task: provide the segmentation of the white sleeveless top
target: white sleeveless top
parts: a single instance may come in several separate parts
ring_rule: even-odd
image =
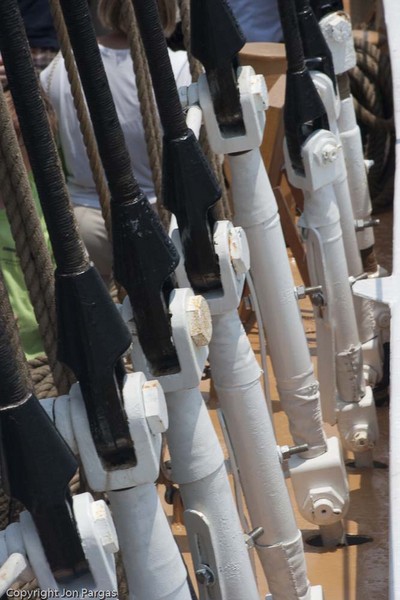
[[[41,74],[41,82],[49,96],[58,118],[59,140],[67,173],[67,183],[72,202],[77,205],[100,208],[99,201],[74,106],[67,74],[62,56],[58,55]],[[129,49],[112,49],[99,45],[100,51],[129,154],[134,174],[140,186],[150,201],[155,203],[155,194],[144,134],[135,78]],[[172,67],[178,87],[190,84],[191,80],[186,52],[175,52],[169,51]]]

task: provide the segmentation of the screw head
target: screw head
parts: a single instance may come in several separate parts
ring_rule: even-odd
[[[213,572],[208,565],[207,565],[202,564],[195,572],[196,578],[199,584],[204,585],[208,587],[212,586],[215,582],[215,576]]]

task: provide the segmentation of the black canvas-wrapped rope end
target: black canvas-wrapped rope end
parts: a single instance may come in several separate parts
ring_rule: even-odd
[[[295,0],[278,0],[278,5],[285,42],[287,61],[286,88],[284,113],[285,135],[289,154],[293,168],[300,173],[304,172],[301,150],[303,144],[312,133],[319,129],[329,129],[328,120],[324,106],[313,83],[309,72],[306,67],[303,48],[295,6]]]
[[[226,0],[191,0],[191,50],[193,55],[202,63],[206,70],[213,69],[226,65],[234,59],[246,42],[245,38]]]
[[[138,336],[142,348],[154,376],[175,373],[180,370],[179,361],[173,344],[168,305],[169,296],[174,286],[173,274],[179,262],[179,256],[174,245],[163,228],[158,216],[143,193],[137,199],[124,204],[111,203],[115,278],[127,291],[131,304]]]
[[[325,16],[329,14],[334,12],[343,11],[344,8],[342,0],[310,0],[312,9],[317,19],[320,20]]]
[[[320,129],[324,129],[329,130],[328,118],[323,104],[315,88],[308,70],[297,73],[287,73],[284,115],[285,133],[288,150],[292,165],[295,170],[302,173],[304,170],[301,152],[302,146],[310,135],[314,132]]]
[[[136,464],[136,458],[123,405],[122,392],[124,370],[120,368],[120,360],[131,344],[131,336],[96,269],[92,266],[87,270],[72,277],[65,277],[57,273],[55,284],[59,341],[58,346],[58,358],[70,367],[79,381],[87,410],[92,433],[96,448],[107,469],[128,468]]]
[[[302,41],[307,68],[310,70],[315,70],[324,73],[332,82],[336,93],[337,85],[334,69],[332,55],[320,28],[317,20],[311,8],[309,0],[296,0],[298,22]]]
[[[30,512],[37,528],[52,572],[59,581],[87,572],[88,568],[79,537],[69,506],[69,493],[68,484],[79,467],[73,455],[34,395],[30,395],[28,399],[15,406],[0,409],[1,441],[3,460],[6,471],[2,473],[2,484],[6,483],[6,488],[10,496],[19,500]]]
[[[219,264],[214,249],[212,237],[212,230],[214,223],[211,219],[209,211],[221,196],[221,191],[217,181],[208,164],[193,132],[189,129],[187,135],[175,140],[164,139],[163,160],[163,179],[164,201],[165,206],[176,216],[183,248],[186,272],[193,289],[198,293],[221,287]]]

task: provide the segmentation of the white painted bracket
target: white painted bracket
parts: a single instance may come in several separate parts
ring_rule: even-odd
[[[75,437],[88,482],[93,490],[102,491],[123,489],[155,481],[158,475],[161,446],[161,432],[153,433],[152,426],[155,417],[154,410],[154,388],[157,388],[157,421],[162,423],[165,431],[168,426],[167,412],[164,395],[158,382],[152,381],[149,389],[144,374],[139,372],[128,375],[125,380],[123,390],[124,406],[128,421],[130,434],[135,443],[135,450],[137,458],[137,466],[129,468],[110,471],[106,470],[99,457],[94,444],[84,403],[79,384],[74,384],[71,388],[70,394],[71,402],[71,414]],[[146,398],[150,394],[150,406],[146,408]]]
[[[344,447],[352,452],[356,455],[368,452],[372,450],[379,437],[379,429],[372,390],[369,386],[366,386],[365,396],[358,402],[348,403],[338,402],[338,413],[337,418],[338,428]]]
[[[336,134],[338,129],[337,120],[339,117],[341,106],[340,97],[335,91],[331,79],[323,73],[318,71],[310,71],[311,78],[324,105],[328,118],[330,131]]]
[[[200,106],[203,112],[204,123],[212,150],[218,154],[226,154],[238,152],[244,152],[259,147],[262,142],[265,123],[265,111],[268,106],[268,94],[264,77],[256,74],[251,66],[239,67],[237,72],[241,106],[245,131],[245,135],[226,137],[222,134],[217,121],[206,75],[200,75],[198,82],[198,95]]]
[[[210,526],[206,517],[201,513],[195,510],[186,510],[184,514],[185,524],[186,528],[197,581],[199,586],[200,600],[224,600],[219,581],[218,559],[215,553],[215,547],[212,540],[212,534]]]
[[[250,267],[250,253],[245,232],[242,227],[234,227],[230,221],[218,221],[214,227],[213,237],[215,252],[218,258],[221,277],[221,289],[202,293],[209,306],[211,315],[224,314],[237,308],[240,302],[247,273]],[[180,287],[187,287],[189,284],[185,270],[180,237],[175,218],[171,219],[170,236],[180,255],[181,259],[175,273]]]
[[[292,185],[298,188],[311,193],[338,180],[341,172],[341,165],[342,161],[338,160],[339,154],[343,152],[342,147],[337,138],[334,134],[327,130],[318,130],[308,138],[307,142],[302,147],[302,155],[305,174],[298,173],[293,169],[285,139],[284,148],[285,164],[289,180]]]
[[[94,598],[99,594],[99,590],[110,593],[114,597],[118,596],[117,580],[113,553],[118,550],[117,538],[110,513],[104,501],[94,501],[90,494],[76,495],[73,500],[73,509],[85,556],[89,564],[90,572],[62,584],[63,589],[79,595],[74,597],[84,598],[90,590]],[[20,527],[24,547],[29,563],[42,590],[53,590],[61,595],[63,592],[52,574],[33,520],[29,512],[23,511],[20,516]]]
[[[338,438],[332,437],[327,439],[327,452],[311,459],[304,459],[297,455],[293,455],[289,460],[288,465],[297,504],[302,515],[306,520],[319,526],[331,525],[342,520],[346,514],[349,506],[349,493],[345,468]]]
[[[157,379],[165,392],[173,392],[197,387],[201,379],[208,354],[208,343],[211,338],[212,331],[211,316],[206,302],[202,296],[196,296],[190,288],[173,289],[170,296],[169,307],[171,318],[172,337],[180,364],[180,371],[173,374],[155,377],[141,348],[134,324],[131,307],[128,297],[124,300],[122,308],[122,315],[132,332],[132,361],[138,371],[142,371],[148,379]]]

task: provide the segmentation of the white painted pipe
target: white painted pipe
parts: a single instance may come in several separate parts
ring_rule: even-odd
[[[294,283],[287,255],[286,246],[281,228],[276,201],[259,150],[255,149],[245,154],[229,157],[232,175],[232,192],[235,210],[235,224],[242,226],[246,233],[251,255],[251,270],[264,325],[265,324],[271,360],[283,409],[288,416],[291,434],[296,444],[308,443],[309,451],[304,457],[317,456],[326,450],[326,439],[323,432],[318,383],[315,378],[309,350],[294,289]]]
[[[123,490],[107,492],[111,506],[113,518],[116,528],[129,589],[131,600],[190,600],[191,597],[187,583],[187,575],[176,544],[172,541],[169,525],[161,506],[156,486],[150,483],[133,488]]]
[[[371,216],[372,208],[368,185],[367,174],[364,159],[362,143],[360,130],[356,121],[353,99],[351,96],[341,101],[340,115],[338,121],[338,126],[343,149],[344,156],[347,172],[348,183],[354,216],[356,220],[369,220]],[[367,228],[356,233],[358,245],[361,250],[369,248],[375,244],[373,228]]]
[[[79,387],[76,383],[71,391],[75,397],[72,406],[69,396],[47,399],[41,402],[47,413],[53,421],[67,443],[76,454],[83,441],[86,449],[81,454],[83,466],[90,485],[97,491],[106,492],[111,504],[113,521],[115,525],[129,589],[129,600],[191,600],[186,571],[158,496],[155,484],[148,481],[133,488],[134,476],[126,470],[110,471],[104,480],[100,474],[105,473],[102,464],[98,458],[92,438],[83,399],[78,403],[76,396],[80,394]],[[142,446],[147,452],[148,440],[143,433],[144,428],[136,428],[137,437],[133,436],[137,451],[143,452]],[[127,396],[130,416],[133,407],[138,406],[139,415],[142,408],[140,403],[135,404],[128,392]],[[149,465],[149,472],[141,475],[156,478],[157,465],[154,473]],[[95,480],[91,479],[94,475],[98,475]],[[126,485],[121,483],[125,477]],[[111,490],[112,487],[124,489]]]
[[[259,600],[259,595],[243,533],[227,475],[222,450],[199,389],[195,389],[166,393],[169,418],[169,428],[167,432],[168,445],[171,456],[172,478],[179,486],[185,508],[203,513],[209,524],[219,571],[217,575],[224,600]]]
[[[340,399],[344,402],[358,402],[365,393],[362,365],[362,353],[356,318],[353,306],[353,298],[348,276],[347,265],[340,223],[340,216],[333,185],[327,185],[312,193],[304,191],[304,210],[302,218],[302,226],[316,230],[321,238],[323,257],[325,265],[327,289],[327,300],[333,319],[337,376],[337,386]],[[349,359],[351,363],[351,369],[348,364]],[[312,282],[315,286],[318,282]]]
[[[210,361],[214,383],[225,419],[239,469],[241,482],[253,528],[262,527],[265,533],[257,540],[256,548],[274,600],[296,600],[310,598],[311,591],[307,577],[302,539],[296,524],[277,451],[271,420],[259,379],[260,369],[236,311],[213,317],[213,335],[210,345]]]
[[[349,276],[357,277],[363,273],[363,267],[355,230],[354,218],[347,178],[346,167],[342,155],[338,158],[341,162],[341,176],[333,185],[340,215],[340,224],[342,232],[343,242]],[[376,327],[372,302],[353,295],[353,300],[360,340],[362,344],[366,343],[376,337]]]
[[[348,182],[347,170],[343,153],[339,152],[336,159],[338,176],[333,185],[335,193],[337,206],[339,210],[343,244],[347,263],[348,275],[355,278],[360,276],[363,272],[363,267],[355,230],[355,220]],[[319,93],[327,112],[330,130],[337,138],[339,145],[340,139],[338,124],[338,100],[332,83],[329,77],[319,72],[310,72],[316,89]],[[356,316],[360,339],[362,344],[366,343],[376,338],[376,329],[373,306],[371,302],[359,297],[353,297],[354,308]],[[374,365],[380,362],[379,357],[374,360]]]

